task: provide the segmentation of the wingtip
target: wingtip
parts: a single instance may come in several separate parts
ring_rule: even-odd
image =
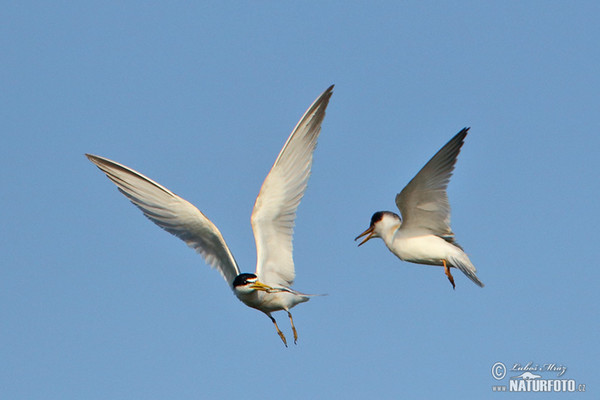
[[[327,104],[333,93],[333,90],[335,85],[333,84],[327,88],[319,97],[319,99],[326,100]]]
[[[328,102],[332,95],[333,94],[334,84],[332,84],[321,94],[315,102],[315,103],[319,103],[319,100],[325,100]]]
[[[325,90],[314,102],[305,113],[303,117],[298,124],[303,120],[306,116],[316,112],[323,118],[325,114],[326,109],[332,96],[333,92],[334,85],[333,84]],[[295,129],[299,126],[297,125]]]
[[[84,153],[85,157],[91,162],[97,165],[97,161],[99,158],[98,156],[88,153]]]
[[[107,161],[103,157],[88,153],[85,153],[86,158],[91,162],[97,166],[100,167],[100,164],[103,164]]]
[[[470,127],[466,127],[462,129],[459,132],[453,136],[439,152],[440,152],[446,148],[446,146],[452,147],[456,145],[458,146],[458,152],[460,152],[460,149],[464,143]]]

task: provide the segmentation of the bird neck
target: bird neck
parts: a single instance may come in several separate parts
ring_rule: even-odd
[[[248,306],[254,308],[258,307],[262,301],[262,294],[265,292],[256,291],[258,290],[254,290],[249,292],[243,292],[235,291],[235,294],[238,299]]]
[[[388,247],[391,246],[394,241],[394,239],[401,226],[401,222],[398,223],[390,226],[383,229],[380,235],[382,239],[386,244]]]

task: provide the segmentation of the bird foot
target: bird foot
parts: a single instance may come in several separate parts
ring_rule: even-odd
[[[287,342],[287,341],[284,335],[278,327],[278,326],[275,319],[269,314],[267,314],[273,323],[279,336],[283,342],[286,347],[288,347]]]
[[[294,343],[296,346],[298,337],[295,327],[292,327],[293,331],[294,339]]]
[[[294,325],[292,316],[290,312],[288,311],[287,311],[290,321],[293,332],[294,338],[294,344],[297,344],[298,335],[296,329]]]
[[[445,260],[443,260],[443,264],[445,271],[445,273],[449,280],[452,285],[453,289],[455,289],[455,284],[454,279],[447,264]]]
[[[285,338],[284,334],[280,331],[278,331],[278,333],[283,342],[286,348],[287,347],[288,347],[286,338]]]

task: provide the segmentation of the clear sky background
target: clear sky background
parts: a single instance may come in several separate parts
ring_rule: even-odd
[[[600,179],[600,4],[592,1],[394,2],[56,2],[5,2],[0,13],[0,150],[1,208],[0,252],[0,391],[5,399],[394,398],[512,398],[515,394],[492,392],[491,366],[496,362],[565,365],[568,369],[564,377],[587,385],[587,394],[555,394],[552,398],[598,398],[599,271],[598,242]],[[296,290],[328,294],[293,309],[300,341],[285,349],[268,318],[238,301],[215,271],[181,241],[151,224],[83,154],[100,154],[135,168],[195,204],[219,227],[244,272],[255,270],[255,246],[249,221],[254,200],[264,179],[291,130],[311,102],[332,83],[336,85],[322,129],[308,189],[299,208],[295,233]],[[394,197],[436,151],[464,126],[471,127],[449,187],[453,229],[487,287],[480,289],[458,271],[454,291],[440,268],[400,262],[376,239],[357,249],[354,237],[367,228],[373,211],[395,210]],[[283,332],[292,337],[286,314],[275,313]]]

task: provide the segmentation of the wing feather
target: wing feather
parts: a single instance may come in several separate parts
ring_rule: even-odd
[[[292,238],[296,211],[306,189],[311,170],[313,155],[327,106],[333,91],[333,85],[318,97],[305,113],[290,135],[263,184],[255,203],[251,219],[257,250],[257,265],[256,274],[265,284],[274,285],[291,286],[295,277]]]
[[[193,205],[162,186],[134,170],[123,165],[103,157],[87,154],[87,158],[106,174],[109,179],[117,186],[119,190],[153,222],[168,232],[180,238],[204,257],[205,261],[214,268],[218,270],[231,287],[233,280],[240,272],[237,264],[218,228]]]
[[[403,220],[403,228],[427,231],[452,242],[454,235],[450,226],[450,207],[446,190],[459,153],[469,129],[464,128],[439,150],[396,197],[396,204],[401,213]]]

